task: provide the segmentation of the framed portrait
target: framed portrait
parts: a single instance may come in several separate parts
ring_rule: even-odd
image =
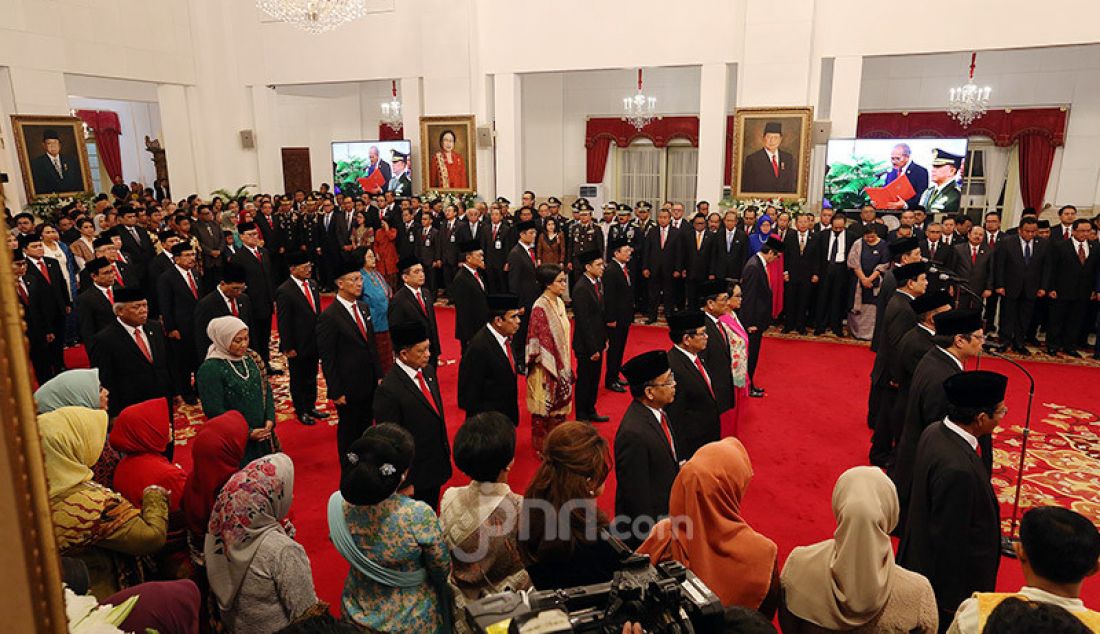
[[[426,190],[466,193],[476,192],[476,136],[475,117],[471,114],[450,116],[429,116],[420,118],[420,135],[422,172]]]
[[[93,192],[93,187],[82,121],[75,117],[23,115],[12,115],[12,123],[22,175],[28,200],[49,196],[66,197]]]
[[[813,109],[809,107],[788,108],[745,108],[736,110],[731,181],[735,198],[802,199],[807,197],[810,158]]]

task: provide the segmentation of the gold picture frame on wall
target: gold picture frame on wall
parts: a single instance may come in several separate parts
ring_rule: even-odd
[[[733,198],[794,199],[806,199],[808,190],[813,114],[812,107],[740,108],[735,113],[731,183]]]
[[[476,163],[477,145],[475,117],[471,115],[455,115],[451,116],[426,116],[420,118],[420,154],[425,190],[456,193],[474,193],[477,189],[477,176]]]
[[[88,194],[94,192],[84,131],[83,122],[76,117],[27,115],[12,115],[11,119],[15,138],[20,167],[28,201],[48,196],[69,197]]]

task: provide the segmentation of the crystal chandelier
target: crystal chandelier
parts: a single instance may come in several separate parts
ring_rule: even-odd
[[[366,13],[366,0],[257,0],[257,7],[277,20],[291,24],[311,33],[322,33],[338,27],[345,23],[361,17]]]
[[[638,68],[637,91],[633,97],[623,97],[623,105],[624,115],[621,119],[632,124],[636,129],[640,130],[651,122],[656,116],[656,98],[651,96],[647,97],[642,91],[643,80],[642,75],[642,69]]]
[[[397,97],[396,81],[392,79],[392,96],[390,101],[381,103],[381,107],[382,115],[381,122],[391,128],[395,133],[403,129],[402,108],[402,103]]]
[[[987,86],[981,87],[976,86],[973,80],[976,61],[976,51],[972,56],[969,71],[969,79],[966,85],[950,89],[948,113],[959,122],[962,127],[967,127],[974,121],[982,117],[986,113],[989,103],[991,88]]]

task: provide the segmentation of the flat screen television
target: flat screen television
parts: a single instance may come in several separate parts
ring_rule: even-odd
[[[392,191],[399,197],[412,197],[413,179],[411,157],[411,140],[384,141],[372,140],[340,141],[331,142],[334,192],[357,197],[364,193],[375,194]]]
[[[824,203],[834,209],[851,210],[871,203],[876,209],[895,211],[921,204],[927,207],[936,207],[936,212],[953,213],[959,210],[961,181],[966,168],[967,142],[965,138],[943,139],[830,139],[827,146]],[[949,167],[933,168],[933,159],[937,152],[945,152],[963,159],[957,171]],[[900,166],[904,166],[905,182],[899,180]]]

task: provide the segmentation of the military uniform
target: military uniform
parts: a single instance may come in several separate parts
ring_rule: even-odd
[[[579,255],[594,251],[602,255],[604,251],[604,235],[597,223],[591,222],[586,225],[579,222],[573,222],[569,232],[570,239],[567,245],[567,251],[568,261],[574,265],[570,280],[576,280],[583,272],[583,266],[578,258]],[[571,205],[575,213],[586,211],[591,212],[592,208],[588,200],[584,198],[580,198]]]
[[[646,239],[657,226],[652,217],[645,220],[635,220],[635,240],[630,243],[634,248],[635,254],[631,262],[639,274],[636,276],[637,282],[634,286],[635,292],[635,305],[638,312],[649,313],[648,305],[649,301],[648,286],[649,280],[641,275],[642,265],[642,253]],[[652,205],[646,201],[639,201],[635,207],[635,215],[638,210],[644,210],[648,212],[652,210]]]
[[[929,215],[939,212],[945,214],[954,214],[959,211],[961,200],[961,194],[956,180],[953,178],[942,186],[938,186],[933,182],[923,193],[920,199],[920,203],[927,211]],[[957,170],[961,169],[964,157],[946,152],[940,149],[934,149],[933,154],[932,167],[939,167],[951,165]]]

